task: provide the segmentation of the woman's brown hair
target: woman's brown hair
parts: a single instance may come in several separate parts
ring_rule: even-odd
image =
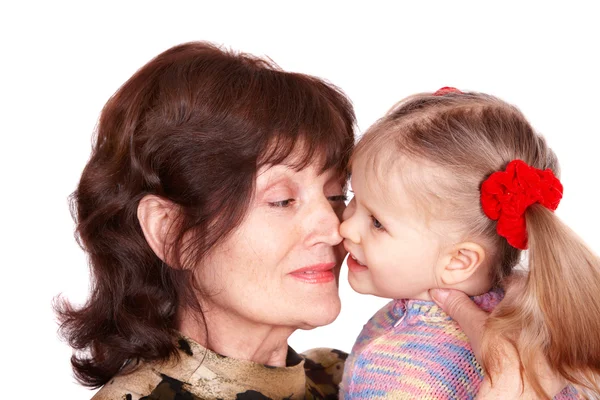
[[[492,172],[504,170],[509,161],[519,159],[540,170],[550,169],[559,177],[558,160],[542,136],[538,135],[518,109],[495,97],[479,93],[448,93],[444,95],[421,94],[409,97],[395,106],[367,132],[357,145],[354,156],[368,157],[380,171],[389,171],[391,164],[404,157],[439,167],[445,172],[438,176],[430,176],[409,189],[444,212],[444,217],[462,226],[461,233],[464,240],[481,243],[486,250],[491,268],[490,282],[504,287],[520,261],[521,253],[496,232],[496,223],[484,214],[480,201],[480,187]],[[518,351],[523,372],[540,396],[548,397],[538,382],[536,358],[541,353],[547,358],[552,369],[571,382],[589,390],[600,392],[600,259],[552,212],[540,205],[532,205],[525,214],[529,247],[527,254],[529,272],[524,286],[518,289],[509,285],[507,295],[494,311],[486,326],[483,348],[484,366],[488,372],[494,369],[499,356],[494,350],[494,343],[500,335],[509,340]]]
[[[354,140],[355,117],[351,103],[338,88],[320,79],[297,73],[284,72],[271,61],[226,50],[205,42],[194,42],[176,46],[158,55],[139,70],[111,97],[102,110],[90,158],[71,198],[72,212],[77,225],[76,237],[89,258],[92,281],[91,295],[85,305],[77,309],[63,299],[58,299],[56,306],[63,336],[76,351],[71,360],[76,377],[84,385],[99,388],[126,365],[133,366],[140,360],[161,360],[177,353],[173,338],[177,308],[190,307],[201,313],[197,297],[199,289],[186,262],[197,263],[242,222],[253,194],[256,171],[262,166],[282,163],[293,151],[298,170],[317,162],[323,171],[334,168],[344,180]],[[146,242],[137,218],[138,203],[147,194],[160,196],[176,205],[180,216],[173,229],[177,239],[169,250],[176,265],[165,265]]]

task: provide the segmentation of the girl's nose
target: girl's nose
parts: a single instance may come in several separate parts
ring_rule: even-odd
[[[353,198],[344,212],[342,217],[343,221],[340,226],[340,235],[345,239],[347,239],[357,244],[361,243],[360,242],[360,236],[358,228],[357,230],[356,222],[354,216],[356,208],[355,200]]]

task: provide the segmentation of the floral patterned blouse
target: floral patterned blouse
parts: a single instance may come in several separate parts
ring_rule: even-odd
[[[342,377],[344,364],[347,354],[338,350],[326,349],[314,349],[299,355],[289,347],[285,367],[273,367],[252,362],[222,356],[203,347],[189,338],[182,337],[178,339],[179,361],[175,358],[166,362],[142,363],[135,371],[124,375],[117,375],[96,393],[92,400],[188,400],[211,399],[337,399],[339,383]]]

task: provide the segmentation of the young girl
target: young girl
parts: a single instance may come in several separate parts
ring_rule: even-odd
[[[556,156],[516,108],[492,96],[444,88],[433,94],[419,94],[403,100],[367,131],[358,144],[352,158],[352,186],[354,197],[345,211],[341,231],[348,254],[349,282],[357,292],[395,299],[374,315],[363,328],[347,361],[341,389],[341,398],[474,399],[484,374],[462,330],[429,298],[429,288],[453,288],[466,292],[483,310],[494,311],[487,326],[483,348],[483,364],[489,371],[502,356],[493,352],[494,338],[504,337],[517,348],[525,375],[540,396],[550,398],[532,372],[536,370],[536,355],[544,354],[552,368],[570,383],[556,399],[581,398],[582,390],[598,393],[600,366],[600,260],[553,214],[562,196]],[[522,288],[509,291],[503,302],[504,289],[524,250],[528,249],[529,273]]]

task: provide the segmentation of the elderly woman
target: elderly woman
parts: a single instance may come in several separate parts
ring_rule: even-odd
[[[233,54],[206,43],[189,43],[166,50],[135,73],[109,100],[102,112],[92,153],[72,199],[79,241],[89,257],[93,280],[91,296],[83,308],[73,309],[66,301],[59,305],[63,334],[76,351],[71,362],[81,384],[101,388],[93,399],[257,399],[336,398],[346,353],[320,348],[299,356],[286,343],[295,329],[310,329],[331,323],[340,311],[337,283],[344,252],[340,245],[339,218],[345,206],[346,165],[354,142],[355,117],[350,102],[337,88],[319,79],[301,74],[283,72],[270,62],[245,54]],[[480,321],[468,333],[482,326],[481,317],[463,307],[450,312],[462,321]]]

